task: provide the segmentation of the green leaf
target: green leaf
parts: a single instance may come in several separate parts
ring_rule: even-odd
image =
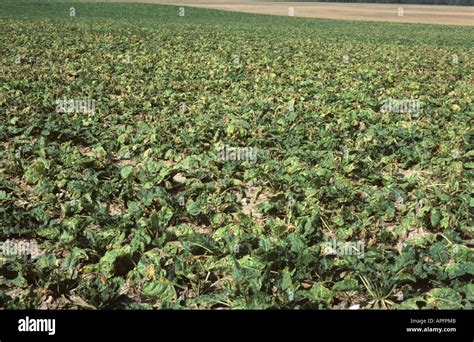
[[[461,301],[462,299],[461,295],[454,290],[450,288],[437,288],[431,292],[428,298],[428,302],[432,304],[435,307],[442,310],[457,309],[462,309]]]
[[[142,294],[147,297],[150,297],[158,299],[162,301],[169,301],[176,297],[176,292],[173,285],[165,282],[155,281],[150,281],[145,284],[142,289]]]
[[[156,210],[153,210],[150,216],[150,221],[151,227],[153,230],[164,231],[168,225],[173,215],[173,210],[169,207],[166,206],[161,208],[159,212],[156,212]]]
[[[198,201],[189,200],[186,206],[186,209],[189,214],[193,216],[198,216],[200,213],[201,215],[201,209],[200,202]]]
[[[287,267],[282,271],[282,278],[281,287],[283,291],[286,291],[293,288],[292,281],[291,276],[292,278],[292,274]]]
[[[414,297],[416,298],[411,298],[406,300],[401,303],[396,305],[395,308],[398,309],[417,310],[421,309],[420,308],[419,303],[423,304],[426,301],[421,297]]]
[[[439,241],[431,246],[429,249],[430,254],[433,259],[434,260],[443,264],[448,262],[449,260],[449,254],[447,248],[443,242]]]
[[[122,178],[124,179],[128,179],[132,173],[133,171],[133,167],[129,165],[127,165],[122,168],[120,173]]]
[[[312,286],[310,290],[306,295],[309,299],[315,302],[322,302],[328,304],[332,303],[333,296],[332,291],[328,289],[321,283],[317,283]]]
[[[474,284],[468,284],[465,286],[465,290],[466,298],[468,301],[474,302]]]
[[[359,285],[357,279],[348,277],[344,279],[344,280],[336,282],[333,286],[332,289],[334,291],[345,291],[352,290],[356,289]]]
[[[439,224],[441,219],[441,214],[439,210],[435,209],[431,211],[430,221],[432,226],[436,228]]]

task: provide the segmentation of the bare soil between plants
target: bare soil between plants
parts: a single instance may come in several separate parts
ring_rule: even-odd
[[[258,2],[235,0],[215,1],[183,0],[113,0],[113,2],[129,2],[170,4],[213,9],[249,13],[288,16],[292,13],[294,17],[316,18],[350,20],[374,21],[408,23],[438,24],[455,25],[474,26],[474,7],[462,6],[409,5],[401,4],[337,3],[293,2]],[[399,8],[403,8],[403,15],[399,15]]]

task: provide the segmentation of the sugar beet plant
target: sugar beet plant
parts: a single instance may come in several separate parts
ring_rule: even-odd
[[[408,308],[471,309],[474,298],[473,200],[473,28],[465,27],[334,21],[264,16],[150,4],[41,2],[3,0],[0,5],[0,74],[0,239],[2,246],[0,277],[0,308],[297,308]]]

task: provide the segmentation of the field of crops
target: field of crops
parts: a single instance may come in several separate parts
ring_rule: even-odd
[[[473,199],[474,150],[472,129],[474,85],[473,28],[463,27],[321,20],[236,13],[151,4],[50,2],[1,0],[0,5],[0,240],[4,246],[0,261],[0,308],[322,308],[457,308],[472,309],[474,304]]]

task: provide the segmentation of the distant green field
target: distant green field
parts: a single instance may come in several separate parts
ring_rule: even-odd
[[[115,3],[79,3],[1,0],[0,5],[0,90],[0,239],[4,247],[0,259],[0,308],[347,308],[355,304],[363,308],[407,308],[472,309],[474,299],[473,160],[473,28],[464,27],[320,20],[223,12],[185,7],[183,17],[178,6]]]

